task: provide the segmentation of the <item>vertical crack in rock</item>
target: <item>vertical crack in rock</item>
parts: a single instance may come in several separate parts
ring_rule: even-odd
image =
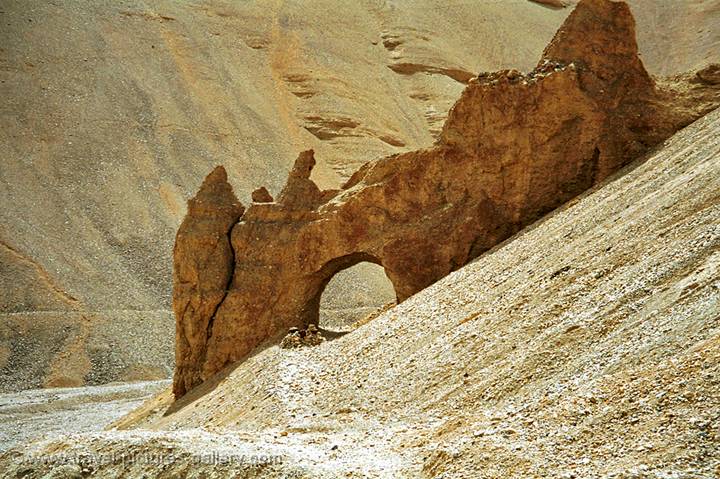
[[[212,336],[212,330],[217,313],[225,300],[232,285],[234,275],[230,274],[224,288],[224,293],[222,297],[215,307],[209,319],[206,331],[206,345],[210,340]],[[235,252],[232,245],[231,236],[233,225],[226,231],[225,240],[229,247],[230,256],[228,264],[232,266],[235,264]],[[205,359],[207,347],[204,347],[203,363]]]
[[[188,212],[177,233],[174,251],[174,270],[173,307],[176,318],[176,370],[173,387],[174,393],[178,398],[201,381],[201,366],[205,360],[209,340],[217,311],[227,296],[232,281],[235,258],[230,239],[230,232],[244,210],[227,181],[227,174],[223,167],[218,166],[206,177],[197,195],[188,202]]]
[[[471,80],[450,112],[439,139],[433,147],[378,159],[363,165],[340,190],[321,191],[309,177],[315,162],[312,150],[300,154],[276,203],[261,191],[231,232],[232,246],[227,233],[243,212],[227,183],[224,170],[215,169],[191,204],[176,241],[174,303],[177,320],[175,396],[179,397],[232,362],[244,359],[253,349],[289,328],[313,321],[328,273],[340,261],[368,257],[383,266],[401,302],[511,236],[523,227],[602,180],[720,103],[720,85],[696,77],[681,79],[676,92],[657,86],[638,58],[634,21],[627,4],[606,0],[581,0],[550,43],[535,69],[525,74],[512,70],[481,74]]]

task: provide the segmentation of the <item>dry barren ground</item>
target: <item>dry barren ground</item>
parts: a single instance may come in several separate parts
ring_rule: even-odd
[[[28,441],[67,434],[101,430],[114,421],[139,406],[142,402],[162,388],[167,386],[168,381],[154,381],[73,388],[60,388],[28,390],[16,393],[0,394],[0,452]]]
[[[0,0],[0,275],[0,373],[10,378],[14,370],[33,371],[33,381],[5,381],[6,390],[59,383],[54,371],[65,368],[64,385],[135,379],[142,368],[150,379],[172,362],[169,308],[172,240],[189,198],[213,166],[224,163],[239,197],[247,203],[251,189],[264,184],[276,195],[298,151],[314,148],[320,161],[314,178],[324,187],[334,187],[361,163],[380,156],[430,145],[468,78],[479,71],[511,67],[529,70],[571,8],[553,8],[526,0],[438,1],[315,0],[298,2],[205,0],[199,2],[122,0]],[[720,7],[716,0],[631,0],[638,24],[638,41],[646,65],[653,74],[673,74],[720,61]],[[83,318],[100,323],[136,316],[150,310],[157,335],[168,337],[163,356],[134,368],[114,367],[129,358],[123,348],[105,363],[85,341]],[[33,330],[54,343],[71,342],[92,364],[89,373],[63,356],[23,354],[24,331]],[[384,283],[366,270],[348,276],[348,283],[375,282],[361,301],[364,309]],[[327,310],[335,319],[347,316],[342,295],[353,288],[340,286],[334,303],[330,291]]]
[[[574,201],[472,263],[349,334],[317,347],[288,351],[271,346],[238,365],[216,381],[198,388],[170,410],[167,390],[115,424],[112,430],[43,441],[6,453],[0,461],[0,473],[40,477],[49,472],[81,474],[81,466],[44,464],[38,459],[86,454],[99,459],[126,454],[125,459],[85,466],[103,477],[225,477],[233,472],[238,477],[529,478],[714,478],[720,473],[720,147],[720,109],[672,137],[644,162],[638,162],[604,185]],[[158,465],[139,458],[171,455],[174,462]],[[222,464],[202,460],[207,452],[216,452],[226,459]]]

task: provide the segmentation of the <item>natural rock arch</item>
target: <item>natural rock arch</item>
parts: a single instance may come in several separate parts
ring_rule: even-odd
[[[174,393],[176,398],[267,341],[273,341],[290,327],[317,321],[316,307],[325,284],[343,265],[369,258],[383,265],[400,302],[453,271],[540,217],[603,179],[720,103],[717,86],[702,84],[701,77],[682,87],[692,95],[670,94],[658,90],[638,58],[632,17],[626,4],[607,0],[581,0],[545,51],[536,69],[526,75],[512,70],[481,75],[472,80],[450,112],[438,142],[431,148],[391,156],[366,163],[340,189],[321,191],[309,178],[315,162],[312,150],[300,154],[277,201],[264,189],[257,190],[246,212],[233,195],[223,168],[216,169],[204,182],[178,232],[175,249],[173,306],[177,323]]]
[[[310,296],[306,304],[302,309],[300,314],[303,324],[318,324],[321,298],[329,282],[339,273],[354,266],[364,262],[372,263],[380,266],[384,268],[380,259],[372,255],[362,252],[358,252],[345,255],[334,259],[327,262],[317,273],[318,282],[313,282],[310,292]]]

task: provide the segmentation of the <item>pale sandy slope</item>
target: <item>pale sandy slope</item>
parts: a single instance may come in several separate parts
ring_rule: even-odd
[[[358,164],[378,156],[429,145],[469,74],[506,67],[529,69],[570,9],[552,9],[524,0],[434,1],[219,1],[70,1],[0,0],[0,311],[0,389],[48,385],[74,385],[106,379],[165,376],[172,366],[173,321],[169,311],[171,250],[174,233],[184,213],[185,202],[214,165],[224,163],[239,196],[246,203],[251,189],[264,184],[277,193],[298,150],[313,147],[318,153],[317,181],[325,186],[337,185]],[[641,50],[651,72],[670,73],[718,60],[720,11],[713,0],[636,0]],[[159,359],[149,362],[131,357],[138,346],[130,335],[140,330]],[[376,273],[349,278],[348,283],[368,282],[366,298],[380,296]],[[76,350],[72,364],[62,351]],[[111,335],[100,318],[115,325]],[[343,298],[349,289],[339,288],[337,296]]]
[[[720,109],[673,136],[644,162],[637,162],[600,188],[574,201],[482,257],[352,333],[317,347],[298,350],[264,349],[163,416],[169,395],[164,393],[118,424],[121,428],[146,428],[90,434],[36,444],[22,453],[170,453],[181,459],[162,469],[139,462],[102,466],[103,475],[171,477],[183,471],[222,478],[232,470],[242,477],[526,478],[530,477],[711,478],[719,473],[720,347]],[[196,461],[209,452],[246,458],[259,455],[273,459],[259,469],[243,460],[215,467]],[[20,451],[0,460],[0,472],[16,473]],[[28,477],[41,477],[51,466],[36,467]]]

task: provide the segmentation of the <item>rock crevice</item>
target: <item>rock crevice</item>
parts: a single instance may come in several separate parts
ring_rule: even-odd
[[[231,285],[232,273],[236,259],[230,239],[230,231],[245,210],[233,193],[223,167],[217,167],[204,181],[197,195],[189,201],[188,212],[177,233],[174,251],[174,263],[173,308],[176,319],[176,365],[174,387],[174,394],[179,397],[203,380],[196,366],[206,360],[208,342],[213,334],[213,327],[217,313],[226,298]]]

